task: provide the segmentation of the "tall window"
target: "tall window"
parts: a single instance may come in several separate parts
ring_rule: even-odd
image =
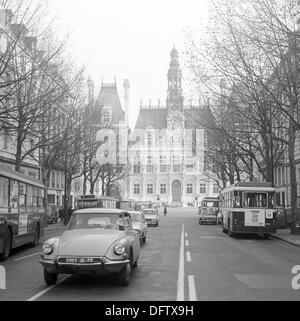
[[[141,167],[140,156],[138,155],[134,157],[133,164],[133,173],[138,174],[140,174],[141,170]]]
[[[180,156],[178,155],[174,155],[173,158],[173,172],[180,172],[181,170],[180,160]]]
[[[147,157],[147,165],[146,169],[149,174],[150,171],[150,173],[154,171],[153,162],[153,156],[149,155]]]
[[[147,132],[146,136],[147,138],[147,144],[148,148],[152,148],[153,146],[153,136],[152,132]]]
[[[206,184],[200,184],[200,194],[206,194]]]
[[[140,184],[134,184],[134,194],[136,195],[140,195]]]
[[[51,187],[54,188],[55,188],[55,173],[56,172],[52,171],[51,180]]]
[[[165,184],[160,184],[160,194],[166,194],[167,192],[167,185]]]
[[[167,158],[166,156],[162,156],[161,154],[160,159],[160,172],[167,172]]]
[[[153,184],[147,184],[147,194],[152,195],[154,192]]]
[[[187,194],[193,194],[193,185],[191,184],[187,184]]]
[[[102,121],[103,125],[109,126],[108,125],[111,123],[112,119],[112,110],[110,106],[104,106],[102,109]]]
[[[218,194],[219,192],[219,187],[217,183],[214,183],[213,188],[213,192],[214,194]]]

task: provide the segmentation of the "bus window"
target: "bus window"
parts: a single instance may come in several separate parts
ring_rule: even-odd
[[[241,193],[242,192],[236,191],[234,193],[233,203],[233,207],[239,208],[237,207],[242,207],[242,197]]]
[[[8,206],[8,198],[9,192],[9,180],[7,178],[1,177],[0,178],[0,208],[7,208]]]
[[[245,207],[256,208],[263,208],[267,207],[267,194],[265,193],[244,193],[244,203]]]
[[[12,209],[16,209],[18,206],[18,182],[15,180],[11,180],[10,197],[10,206]]]
[[[26,184],[24,183],[19,182],[19,207],[26,207]]]
[[[269,195],[268,193],[268,208],[274,208],[275,206],[275,195],[274,193],[270,193]]]
[[[27,197],[26,195],[27,201],[27,207],[32,207],[33,203],[33,189],[31,185],[27,185]]]

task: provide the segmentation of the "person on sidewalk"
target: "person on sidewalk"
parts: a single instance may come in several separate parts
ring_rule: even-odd
[[[163,213],[164,213],[164,216],[168,215],[167,214],[167,209],[166,205],[165,205]]]

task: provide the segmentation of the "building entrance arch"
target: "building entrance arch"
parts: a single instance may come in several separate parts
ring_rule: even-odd
[[[172,183],[172,201],[173,203],[180,202],[181,202],[182,194],[181,189],[182,191],[181,186],[181,182],[178,180],[174,180]]]

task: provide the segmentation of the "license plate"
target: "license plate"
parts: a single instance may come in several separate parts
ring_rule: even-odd
[[[61,257],[60,259],[59,257],[58,263],[67,264],[90,264],[101,263],[101,258],[97,258],[81,257]]]

